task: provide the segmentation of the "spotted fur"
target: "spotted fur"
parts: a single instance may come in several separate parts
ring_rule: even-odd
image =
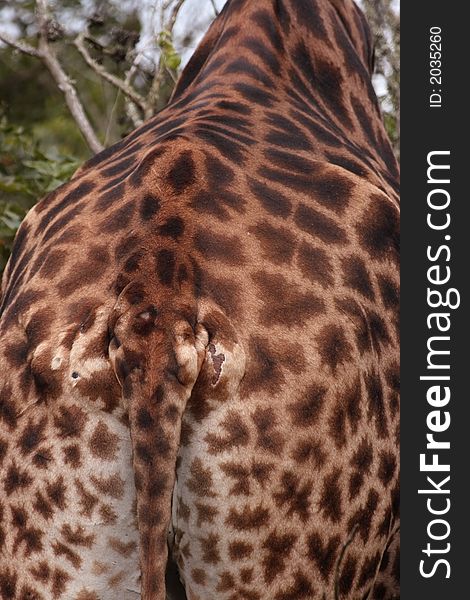
[[[210,29],[182,75],[168,107],[122,141],[88,161],[70,182],[38,203],[22,224],[3,280],[0,331],[0,598],[37,600],[165,599],[165,570],[177,569],[188,600],[376,600],[398,598],[398,174],[371,84],[372,52],[369,30],[360,11],[348,0],[230,0]]]

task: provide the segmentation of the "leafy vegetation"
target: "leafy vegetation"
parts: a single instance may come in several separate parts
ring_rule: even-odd
[[[54,146],[48,150],[43,150],[37,138],[25,132],[25,128],[10,124],[4,115],[0,120],[0,272],[4,267],[11,249],[14,236],[24,216],[37,200],[69,179],[80,164],[82,159],[68,155],[59,154]]]

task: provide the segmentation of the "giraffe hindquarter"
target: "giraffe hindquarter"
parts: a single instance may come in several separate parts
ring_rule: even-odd
[[[249,265],[258,276],[241,275],[225,265],[223,278],[235,277],[240,285],[233,301],[250,322],[250,329],[224,327],[220,336],[214,327],[202,370],[184,414],[173,501],[171,547],[190,600],[241,599],[371,599],[398,598],[398,380],[398,349],[395,307],[390,302],[391,289],[396,290],[397,276],[395,261],[366,265],[366,257],[346,250],[329,254],[330,269],[315,273],[316,281],[308,280],[302,272],[302,241],[297,241],[298,267],[281,275],[271,261]],[[277,244],[276,237],[263,240],[265,251]],[[215,277],[222,278],[215,267],[204,266]],[[217,321],[219,327],[231,318],[225,316]],[[327,295],[322,286],[330,278]]]

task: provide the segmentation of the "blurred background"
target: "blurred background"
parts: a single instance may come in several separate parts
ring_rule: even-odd
[[[212,21],[224,5],[225,0],[0,0],[0,274],[7,260],[15,233],[25,214],[42,196],[67,180],[82,162],[101,149],[121,139],[167,103],[178,75]],[[360,0],[360,4],[369,20],[376,42],[376,71],[374,83],[382,108],[387,129],[395,151],[399,157],[399,0]]]

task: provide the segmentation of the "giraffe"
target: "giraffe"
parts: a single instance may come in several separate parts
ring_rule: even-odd
[[[3,278],[0,316],[0,597],[21,600],[162,600],[173,595],[164,573],[175,570],[182,585],[177,597],[189,600],[377,600],[398,598],[398,444],[399,408],[398,327],[398,172],[371,83],[373,48],[364,16],[351,0],[229,0],[181,75],[168,106],[125,139],[89,160],[69,182],[40,201],[29,213],[20,228]]]

